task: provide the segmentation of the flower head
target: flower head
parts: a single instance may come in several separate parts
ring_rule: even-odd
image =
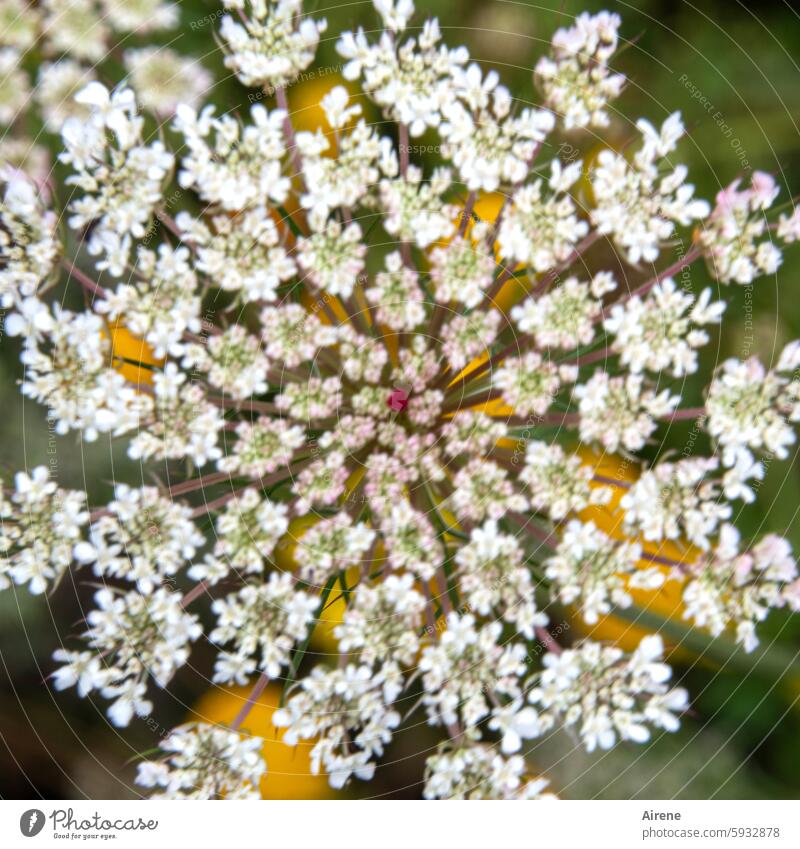
[[[310,70],[325,22],[304,16],[300,0],[226,0],[221,32],[226,65],[243,84],[260,87],[245,110],[203,104],[214,78],[191,57],[144,45],[123,54],[127,82],[108,89],[85,66],[105,51],[111,32],[174,26],[178,7],[155,0],[49,0],[29,8],[0,56],[12,85],[0,90],[0,120],[20,109],[28,80],[18,61],[40,23],[47,52],[61,58],[41,70],[38,102],[46,128],[61,131],[67,186],[4,168],[0,212],[0,298],[6,331],[22,343],[22,394],[46,407],[56,433],[120,440],[127,475],[147,475],[147,485],[119,485],[96,507],[39,466],[0,491],[0,589],[16,584],[41,595],[72,570],[102,579],[77,645],[57,650],[53,685],[109,699],[108,715],[119,728],[146,716],[190,656],[216,684],[253,686],[230,727],[194,723],[176,728],[138,773],[157,798],[251,798],[265,770],[258,740],[238,733],[268,681],[287,681],[273,721],[288,745],[308,744],[313,772],[325,772],[334,787],[372,778],[389,742],[420,715],[444,741],[428,756],[423,794],[430,798],[541,798],[547,782],[527,776],[522,747],[557,725],[574,729],[589,751],[676,730],[689,694],[671,686],[661,636],[648,633],[633,652],[566,633],[547,606],[556,601],[589,624],[637,604],[638,592],[678,586],[687,623],[718,637],[727,631],[749,651],[770,609],[800,609],[800,579],[787,541],[772,534],[743,542],[732,525],[735,501],[753,502],[771,456],[787,458],[800,412],[800,342],[789,343],[770,367],[755,359],[723,361],[703,394],[686,375],[700,376],[725,303],[694,287],[686,269],[703,257],[720,283],[747,283],[778,268],[781,255],[771,236],[791,244],[800,234],[796,212],[769,220],[778,185],[762,171],[721,191],[712,210],[676,159],[685,126],[677,112],[657,126],[640,118],[630,146],[601,137],[597,154],[564,156],[563,130],[606,127],[624,77],[612,69],[621,21],[613,14],[582,15],[555,35],[550,54],[535,66],[542,102],[525,105],[461,47],[447,47],[435,19],[410,30],[411,0],[374,0],[382,32],[345,32],[336,43],[349,87],[334,83],[321,99],[320,127],[296,132],[285,89]],[[709,456],[698,455],[694,436],[681,457],[655,448],[674,424],[691,419],[711,437]],[[89,257],[67,258],[53,211],[67,207],[68,246],[85,239]],[[437,162],[424,161],[411,141],[430,132]],[[598,452],[619,452],[620,473],[606,473]],[[126,331],[142,353],[134,360],[117,342]],[[53,297],[62,264],[69,275],[68,292]],[[336,610],[324,653],[314,642]],[[169,118],[169,129],[156,137],[152,119]],[[365,97],[379,108],[382,124],[364,107]],[[148,379],[128,380],[130,365]]]

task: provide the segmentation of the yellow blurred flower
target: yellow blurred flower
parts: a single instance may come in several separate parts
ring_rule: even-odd
[[[506,196],[499,192],[479,192],[472,210],[473,214],[469,221],[465,230],[465,235],[470,235],[476,220],[487,222],[491,224],[495,223],[505,203]],[[509,311],[511,307],[523,299],[528,292],[529,280],[526,275],[520,275],[511,278],[504,283],[500,291],[494,298],[495,307],[505,313]],[[498,243],[496,241],[493,246],[495,257],[499,263],[501,259]],[[522,269],[522,264],[516,264],[515,271]],[[446,244],[448,240],[445,240],[442,245]]]
[[[131,333],[121,319],[109,324],[108,329],[112,352],[112,365],[118,371],[130,382],[138,386],[149,386],[153,384],[153,369],[148,367],[161,367],[165,360],[154,357],[152,348],[147,342]]]
[[[318,622],[314,628],[309,644],[311,651],[323,655],[338,653],[338,644],[333,632],[336,626],[342,623],[346,606],[346,602],[342,588],[337,583],[330,593],[323,608],[318,611]],[[285,535],[277,543],[273,556],[275,562],[280,570],[293,572],[297,570],[298,564],[295,558],[295,551],[303,535],[322,519],[313,513],[293,518]],[[357,583],[359,568],[355,566],[345,570],[345,580],[349,588]],[[345,497],[349,496],[358,484],[358,480],[364,474],[362,469],[361,474],[357,473],[348,482]]]
[[[261,796],[265,799],[319,799],[332,798],[336,795],[329,785],[325,775],[315,775],[311,772],[310,751],[315,741],[302,741],[295,747],[287,746],[282,739],[285,729],[277,729],[272,723],[272,717],[279,705],[282,686],[277,683],[270,683],[259,700],[253,705],[242,725],[243,730],[264,739],[263,756],[267,765],[267,771],[260,783]],[[228,725],[233,721],[245,703],[251,688],[241,687],[230,689],[215,687],[204,694],[193,708],[188,720]]]
[[[626,485],[637,480],[640,473],[640,466],[617,455],[597,455],[583,448],[580,453],[585,462],[593,466],[596,476],[604,479],[603,483],[595,484],[609,487],[613,492],[609,504],[589,506],[578,515],[581,520],[594,522],[597,527],[614,539],[629,538],[623,529],[624,513],[619,504],[626,491]],[[684,610],[682,599],[683,581],[674,577],[655,590],[628,589],[635,606],[664,620],[681,621]],[[621,617],[610,614],[600,618],[596,625],[590,627],[576,614],[574,624],[576,628],[594,639],[610,642],[629,652],[635,649],[641,639],[653,630],[627,621]],[[669,541],[642,544],[645,553],[681,563],[690,563],[699,554],[693,547]],[[670,566],[654,564],[651,560],[642,559],[638,562],[642,569],[657,566],[666,576],[670,571]]]
[[[338,72],[334,71],[324,74],[325,68],[321,68],[317,73],[304,79],[287,89],[287,100],[293,125],[296,131],[303,131],[314,132],[319,129],[325,133],[329,132],[330,128],[321,104],[322,99],[336,86],[342,86],[350,90],[348,83]]]

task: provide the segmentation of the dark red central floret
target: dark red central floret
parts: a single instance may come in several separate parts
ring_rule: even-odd
[[[387,404],[394,412],[402,412],[408,405],[409,393],[402,389],[394,389],[387,398]]]

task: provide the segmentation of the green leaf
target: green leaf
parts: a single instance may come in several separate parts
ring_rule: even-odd
[[[783,648],[778,644],[763,642],[750,654],[724,634],[716,638],[698,628],[691,627],[679,620],[665,619],[657,614],[634,605],[627,609],[614,609],[614,615],[630,623],[661,634],[677,645],[722,667],[743,672],[747,675],[753,674],[771,682],[786,676],[800,678],[800,664],[797,653]]]
[[[287,692],[297,679],[297,674],[300,666],[309,646],[316,624],[315,624],[308,630],[308,634],[303,642],[295,651],[292,656],[284,685],[280,697],[279,706],[283,706]],[[326,584],[321,594],[321,611],[324,611],[327,605],[328,599],[337,580],[337,576],[333,576]]]
[[[300,237],[303,235],[300,229],[285,207],[278,205],[275,207],[284,220],[289,227],[291,231],[296,237]]]

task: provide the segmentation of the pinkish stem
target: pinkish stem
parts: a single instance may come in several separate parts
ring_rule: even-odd
[[[207,581],[203,580],[186,593],[181,600],[181,607],[185,609],[195,600],[206,592],[209,586]]]
[[[399,161],[400,173],[403,178],[406,176],[409,164],[409,137],[407,125],[400,123],[398,126],[399,152]]]
[[[535,632],[537,637],[551,653],[558,655],[562,653],[563,649],[546,629],[541,626],[535,626]]]
[[[68,272],[70,276],[75,278],[81,285],[85,289],[99,298],[104,299],[108,296],[106,290],[90,278],[76,266],[72,263],[65,259],[62,259],[62,265]]]
[[[468,196],[464,209],[461,215],[461,219],[459,227],[459,234],[462,238],[466,233],[467,227],[472,216],[472,212],[476,201],[476,193],[472,190]]]
[[[667,420],[672,422],[696,419],[705,418],[707,414],[705,407],[695,407],[693,408],[686,408],[681,410],[677,410],[670,415],[663,417]]]
[[[238,730],[264,691],[268,683],[269,679],[266,673],[261,673],[256,683],[249,694],[245,703],[233,721],[230,727],[234,730]]]
[[[684,256],[666,268],[659,272],[652,278],[631,292],[624,295],[616,302],[612,306],[623,304],[631,298],[637,296],[641,297],[647,294],[652,288],[665,279],[674,275],[682,271],[702,256],[702,251],[699,247],[695,246],[688,251]],[[607,309],[602,312],[595,320],[595,322],[600,321],[607,317],[609,310]]]
[[[283,122],[284,133],[290,153],[293,168],[295,169],[297,175],[302,179],[302,161],[296,143],[294,128],[291,120],[290,113],[285,91],[283,87],[277,87],[275,91],[276,102],[279,108],[285,112],[285,116]]]

